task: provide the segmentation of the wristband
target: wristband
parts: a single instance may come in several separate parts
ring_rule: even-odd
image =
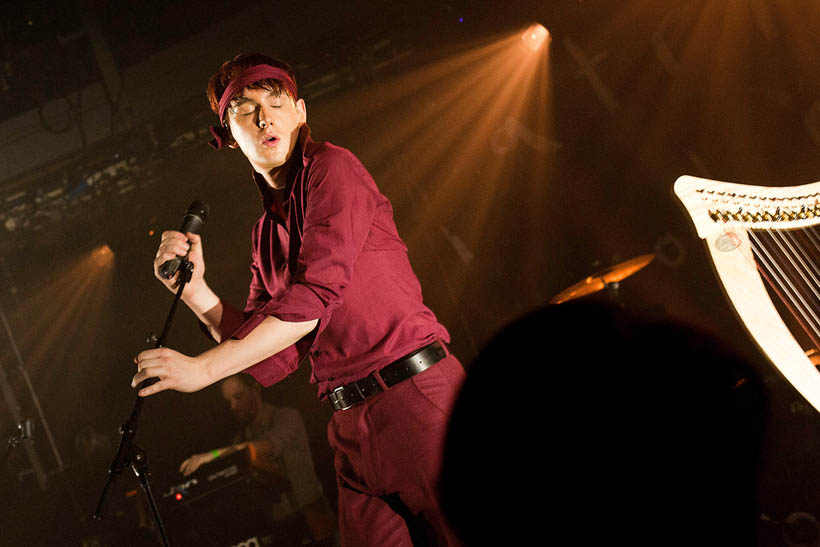
[[[217,449],[215,449],[211,451],[211,456],[212,454],[213,459],[218,459],[220,455],[220,451]]]

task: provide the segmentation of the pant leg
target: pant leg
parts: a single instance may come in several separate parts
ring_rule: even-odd
[[[449,356],[435,366],[392,388],[392,399],[386,409],[379,408],[381,402],[377,400],[371,409],[375,428],[380,432],[379,440],[380,469],[389,491],[395,493],[417,519],[414,536],[419,545],[452,546],[461,544],[447,523],[440,506],[439,483],[445,440],[453,405],[465,376],[463,368],[455,357]]]
[[[334,450],[339,489],[340,535],[358,546],[377,545],[381,547],[411,545],[456,545],[461,544],[445,521],[439,505],[438,486],[445,437],[452,407],[465,375],[461,365],[455,357],[448,356],[438,364],[349,410],[335,413],[329,428],[329,438]]]
[[[345,484],[339,484],[339,535],[341,547],[413,547],[414,544],[406,522],[385,500],[377,496],[360,492]]]
[[[334,451],[338,496],[339,536],[341,547],[412,547],[412,541],[405,520],[381,498],[386,492],[381,486],[377,468],[372,465],[376,446],[367,406],[363,404],[345,411],[335,412],[328,427],[328,439]]]

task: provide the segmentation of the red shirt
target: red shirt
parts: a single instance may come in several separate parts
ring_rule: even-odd
[[[296,370],[302,358],[309,354],[313,367],[311,381],[319,384],[319,396],[324,397],[335,387],[361,378],[399,358],[437,339],[449,342],[449,334],[423,302],[421,288],[408,260],[407,249],[397,232],[390,204],[359,160],[349,151],[331,144],[312,142],[307,125],[302,128],[294,154],[301,157],[301,166],[287,186],[280,204],[260,176],[254,176],[263,199],[264,212],[252,230],[252,277],[247,303],[243,314],[224,313],[219,329],[222,337],[243,338],[269,315],[290,323],[319,319],[316,330],[295,344],[247,369],[263,386],[272,385]]]

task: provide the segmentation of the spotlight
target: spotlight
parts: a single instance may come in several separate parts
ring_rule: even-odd
[[[522,39],[527,48],[534,52],[539,50],[543,44],[549,42],[551,38],[548,30],[541,24],[536,23],[529,26],[523,34]]]
[[[106,244],[101,244],[91,252],[91,258],[94,264],[95,264],[99,267],[104,267],[108,265],[113,261],[114,253],[110,247]]]

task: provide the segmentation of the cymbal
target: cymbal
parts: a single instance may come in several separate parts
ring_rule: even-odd
[[[584,296],[601,290],[610,284],[619,282],[640,270],[650,263],[655,257],[655,253],[649,253],[620,263],[605,270],[601,271],[586,278],[564,290],[550,300],[550,303],[556,304]]]

